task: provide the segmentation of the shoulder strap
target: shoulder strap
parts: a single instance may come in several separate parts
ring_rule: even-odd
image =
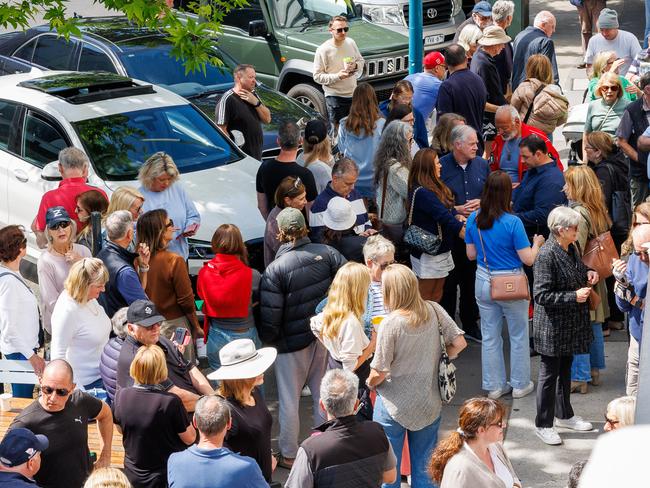
[[[488,264],[487,260],[487,256],[485,250],[483,242],[482,235],[477,222],[477,229],[481,246],[483,253],[483,258],[488,274],[490,273]]]
[[[409,211],[409,214],[407,224],[408,225],[410,226],[412,224],[412,220],[414,204],[417,191],[421,188],[423,187],[419,186],[414,190],[412,197],[411,204]]]
[[[535,100],[539,95],[545,89],[546,85],[542,84],[535,92],[534,96],[529,106],[523,121],[524,124],[527,124],[528,121],[533,109]]]
[[[618,102],[615,102],[615,103],[611,105],[609,109],[605,115],[598,128],[596,131],[600,131],[604,125],[608,118],[614,107]]]
[[[15,274],[11,272],[1,272],[0,275],[0,277],[7,275],[12,276],[23,284],[23,286],[25,286],[30,293],[34,293],[33,292],[25,282],[19,277]]]
[[[446,358],[447,354],[446,347],[444,340],[444,336],[442,330],[442,324],[438,312],[436,308],[436,303],[432,301],[428,301],[432,307],[437,323],[438,327],[441,346],[441,356]]]
[[[382,187],[382,200],[379,217],[380,221],[383,217],[386,198],[387,186],[388,171],[384,177]]]

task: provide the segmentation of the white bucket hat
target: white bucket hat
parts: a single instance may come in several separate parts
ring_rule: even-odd
[[[478,44],[482,46],[491,46],[501,44],[505,44],[511,41],[511,39],[501,27],[495,26],[487,26],[483,31],[483,36],[479,39]]]
[[[227,380],[255,378],[264,372],[272,365],[276,358],[277,354],[277,349],[270,347],[256,349],[254,342],[250,339],[236,339],[223,347],[219,352],[221,367],[207,376],[211,380]]]
[[[323,217],[323,222],[327,228],[337,231],[342,231],[350,229],[355,223],[357,218],[350,202],[346,199],[342,197],[334,197],[329,202]]]

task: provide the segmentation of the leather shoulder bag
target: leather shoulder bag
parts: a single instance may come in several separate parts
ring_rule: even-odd
[[[597,272],[600,279],[605,279],[613,275],[612,260],[619,259],[619,255],[610,232],[607,231],[587,241],[582,258],[583,263],[589,268]]]
[[[525,273],[514,273],[500,274],[492,276],[489,269],[486,252],[484,246],[481,232],[477,225],[477,229],[483,254],[483,260],[490,279],[490,287],[491,299],[496,301],[523,300],[530,300],[530,292],[528,280]]]

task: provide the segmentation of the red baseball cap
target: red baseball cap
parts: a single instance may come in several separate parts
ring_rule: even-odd
[[[444,57],[439,51],[434,51],[429,53],[425,56],[423,60],[423,64],[425,68],[433,68],[440,65],[444,65],[445,61]]]

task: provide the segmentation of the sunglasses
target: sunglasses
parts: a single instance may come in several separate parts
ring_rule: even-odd
[[[619,423],[619,421],[617,420],[612,420],[605,414],[604,416],[606,425],[607,424],[609,424],[613,426]]]
[[[293,186],[293,189],[299,189],[299,186],[302,185],[302,181],[301,181],[300,177],[296,177],[296,179]]]
[[[343,32],[347,33],[349,31],[349,27],[342,27],[344,28],[331,29],[334,31],[338,33],[343,33]]]
[[[641,257],[642,256],[648,256],[648,252],[647,250],[645,251],[633,251],[634,255]]]
[[[173,219],[170,218],[168,223],[166,224],[166,228],[170,228],[174,227],[174,223]]]
[[[602,91],[606,91],[606,92],[610,91],[614,92],[618,92],[619,88],[618,86],[602,86],[601,89]]]
[[[501,420],[495,423],[489,424],[489,426],[487,427],[496,426],[502,429],[505,427],[506,423],[505,421]]]
[[[387,269],[387,267],[395,263],[395,260],[384,263],[379,263],[375,262],[380,268],[383,271]]]
[[[650,222],[635,222],[633,225],[633,227],[637,227],[641,225],[646,225],[650,224]]]
[[[58,397],[63,397],[67,396],[70,392],[70,390],[63,388],[56,388],[56,389],[49,386],[41,386],[41,391],[46,395],[51,395],[55,392]]]
[[[53,230],[64,229],[70,226],[72,222],[68,221],[61,221],[49,226],[49,229]]]

